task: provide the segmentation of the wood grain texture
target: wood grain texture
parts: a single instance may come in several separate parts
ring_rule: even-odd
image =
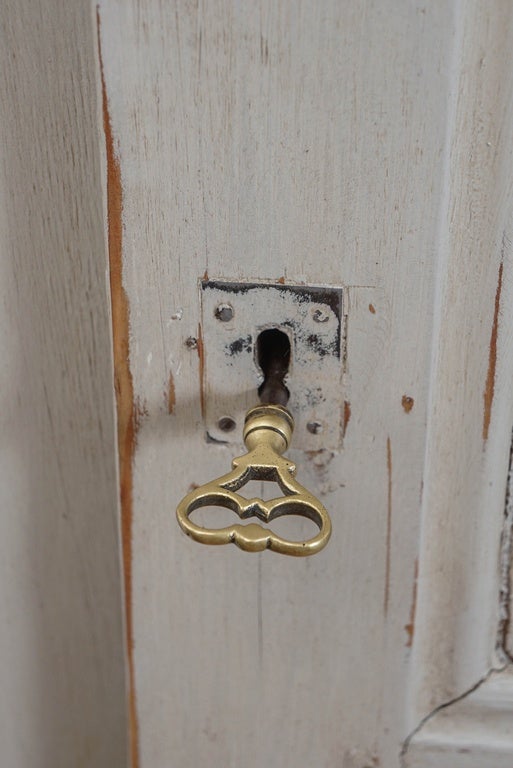
[[[111,348],[99,134],[94,26],[89,2],[21,2],[2,3],[2,76],[0,86],[2,153],[0,176],[1,314],[2,332],[0,378],[2,428],[0,568],[2,690],[0,710],[1,764],[15,768],[109,768],[126,765],[126,734],[124,661]]]
[[[511,208],[510,73],[509,8],[503,4],[393,2],[358,4],[331,2],[172,2],[103,0],[100,4],[102,59],[114,145],[118,154],[123,195],[123,287],[129,300],[131,372],[134,398],[141,414],[133,467],[132,614],[141,768],[224,766],[398,767],[403,740],[430,710],[465,691],[488,671],[494,648],[499,588],[497,566],[512,413],[508,312],[511,283],[507,233]],[[346,286],[347,357],[341,398],[347,402],[344,447],[341,452],[292,453],[302,477],[333,514],[333,539],[322,554],[304,562],[202,547],[182,538],[174,518],[175,505],[187,489],[224,473],[237,449],[205,442],[203,370],[205,354],[198,299],[198,278],[206,274],[212,279],[262,279]]]
[[[440,261],[437,290],[431,391],[422,505],[423,509],[417,612],[417,640],[414,646],[413,689],[412,726],[437,706],[467,691],[497,662],[492,654],[496,639],[500,583],[499,554],[513,418],[511,383],[513,376],[513,327],[511,229],[513,218],[513,188],[510,170],[513,165],[513,66],[512,9],[509,5],[469,3],[459,8],[457,42],[452,67],[453,113],[448,125],[445,190],[441,212],[439,236]]]

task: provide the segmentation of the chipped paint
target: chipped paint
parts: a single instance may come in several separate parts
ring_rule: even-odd
[[[246,410],[255,404],[263,379],[263,373],[257,358],[256,341],[262,333],[274,329],[286,335],[290,342],[291,358],[285,384],[290,394],[290,407],[295,419],[294,447],[305,450],[340,449],[344,429],[343,374],[345,355],[345,337],[342,332],[342,318],[344,318],[343,287],[288,285],[278,283],[232,282],[212,279],[201,284],[202,366],[202,412],[205,419],[205,427],[211,438],[234,444],[240,441],[239,433],[226,434],[219,429],[219,419],[227,415],[242,424]],[[233,316],[228,323],[212,323],[211,319],[217,307],[228,302],[233,309]],[[315,421],[323,425],[322,431],[312,432],[308,425]]]
[[[127,657],[128,663],[128,703],[130,751],[132,768],[137,768],[139,764],[138,751],[138,727],[135,684],[133,626],[132,561],[133,480],[132,470],[137,434],[137,410],[135,406],[132,376],[129,361],[130,356],[129,339],[129,304],[122,280],[122,211],[123,205],[120,164],[115,152],[103,65],[101,42],[101,23],[99,11],[97,6],[97,32],[102,94],[103,124],[105,139],[107,174],[107,198],[108,250],[114,365],[114,381],[117,411],[117,432],[120,490],[122,554],[125,600]]]
[[[345,437],[346,432],[351,416],[351,405],[349,401],[344,401],[343,418],[343,437]]]
[[[323,304],[331,309],[340,323],[343,306],[342,289],[338,287],[295,285],[289,284],[285,286],[279,279],[277,283],[257,282],[228,282],[224,280],[209,280],[201,281],[201,291],[215,290],[236,296],[248,294],[248,292],[279,289],[283,292],[283,297],[290,293],[290,299],[301,304]]]
[[[142,422],[144,419],[149,417],[149,412],[146,399],[140,400],[142,399],[136,396],[134,404],[134,416],[135,434],[137,435]]]
[[[417,598],[418,568],[418,560],[416,558],[414,568],[414,576],[412,592],[412,600],[410,610],[409,623],[406,624],[404,628],[407,633],[407,638],[406,647],[410,648],[412,646],[415,629],[415,622]]]
[[[407,395],[403,395],[401,401],[402,406],[405,412],[406,413],[410,413],[413,407],[415,402],[413,397]]]
[[[326,398],[324,397],[322,387],[319,386],[312,389],[309,387],[304,389],[304,399],[310,408],[314,408],[320,404],[326,402]]]
[[[386,551],[385,574],[384,603],[384,615],[387,616],[388,611],[390,584],[391,556],[391,536],[392,514],[392,453],[390,437],[387,437],[386,456],[387,454],[387,515],[386,538]]]
[[[369,303],[368,307],[370,312],[373,314],[377,313],[376,312],[376,310],[373,304],[371,303]]]
[[[335,340],[330,344],[326,344],[323,338],[319,334],[311,333],[306,338],[306,343],[318,356],[323,357],[329,354],[339,356],[340,352],[339,339]],[[299,333],[300,328],[295,331]]]
[[[176,396],[174,380],[171,370],[169,374],[168,391],[167,397],[168,413],[173,414],[176,403]]]
[[[483,394],[484,406],[482,436],[484,442],[488,439],[488,435],[494,394],[497,351],[497,343],[500,303],[502,286],[503,262],[501,261],[499,269],[497,286],[495,300],[494,315],[489,346],[488,367],[486,382]]]
[[[238,338],[225,347],[227,354],[232,356],[238,354],[242,352],[253,352],[253,341],[251,335],[246,335],[248,336]]]
[[[344,483],[340,482],[338,476],[335,481],[331,476],[330,467],[336,454],[332,451],[322,449],[315,451],[306,451],[305,454],[308,458],[311,467],[316,477],[316,490],[319,495],[323,496],[341,487],[345,487]]]

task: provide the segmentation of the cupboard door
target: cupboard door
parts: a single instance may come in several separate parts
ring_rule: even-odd
[[[6,750],[11,765],[123,765],[129,736],[131,765],[136,768],[301,766],[498,768],[511,763],[510,582],[511,503],[507,483],[513,417],[511,288],[513,11],[504,2],[325,2],[101,0],[96,6],[22,3],[2,9],[6,35],[2,122],[7,138],[2,180],[5,197],[1,230],[6,249],[5,312],[5,433],[12,436],[4,493],[13,515],[5,516],[5,615],[11,617],[2,657],[7,663]],[[310,404],[325,387],[336,426],[312,449],[300,414],[290,457],[333,518],[332,540],[318,556],[297,559],[196,544],[181,533],[173,510],[186,491],[226,472],[243,441],[209,436],[209,404],[226,399],[226,416],[233,416],[221,373],[211,373],[221,333],[199,300],[202,281],[276,285],[297,296],[324,285],[341,291],[341,383],[312,372]],[[257,398],[258,374],[251,353],[237,360],[253,384]],[[264,327],[271,316],[263,310],[254,327]],[[118,568],[118,546],[122,551],[123,599]],[[31,724],[18,726],[19,711]]]

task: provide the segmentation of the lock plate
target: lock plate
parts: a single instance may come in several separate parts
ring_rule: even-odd
[[[308,286],[276,283],[232,282],[217,280],[201,280],[200,285],[202,318],[203,368],[203,403],[207,440],[223,443],[240,443],[245,414],[248,409],[258,403],[258,388],[263,381],[263,375],[257,361],[256,346],[259,332],[271,328],[277,328],[289,336],[291,347],[290,367],[284,382],[290,391],[290,399],[287,406],[295,420],[293,448],[311,451],[326,449],[335,450],[341,447],[343,422],[343,372],[345,357],[345,319],[342,287]]]

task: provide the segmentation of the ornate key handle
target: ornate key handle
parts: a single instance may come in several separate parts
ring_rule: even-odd
[[[250,409],[245,416],[244,440],[249,453],[232,461],[233,471],[192,491],[179,504],[176,512],[179,525],[185,533],[200,543],[215,545],[233,543],[243,550],[255,552],[270,549],[278,553],[295,556],[307,556],[317,553],[327,544],[331,534],[331,521],[326,509],[312,494],[295,480],[296,466],[282,455],[289,446],[294,424],[292,416],[286,408],[280,405],[265,404]],[[257,523],[241,524],[237,523],[218,529],[205,528],[190,521],[192,511],[205,506],[221,506],[236,512],[241,520],[254,517],[266,522],[287,515],[297,515],[309,518],[320,528],[317,535],[305,541],[290,541],[276,534]],[[267,501],[257,498],[247,499],[236,492],[250,480],[264,480],[277,482],[285,497]]]

